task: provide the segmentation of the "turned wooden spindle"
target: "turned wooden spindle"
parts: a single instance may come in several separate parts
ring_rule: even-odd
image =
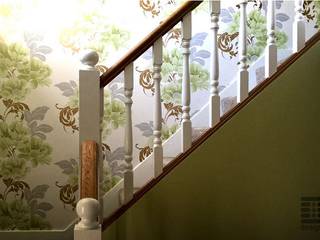
[[[161,90],[160,86],[161,80],[161,68],[163,60],[162,57],[163,56],[162,49],[162,38],[160,38],[153,44],[153,76],[155,92],[154,93],[154,126],[153,133],[154,137],[153,144],[154,169],[154,177],[158,176],[162,173],[163,169],[163,151],[161,135],[162,123],[161,95]]]
[[[192,35],[192,18],[191,12],[183,17],[182,24],[182,43],[183,65],[182,88],[182,123],[181,121],[182,128],[181,151],[184,152],[191,147],[192,141],[192,124],[190,118],[190,105],[191,95],[190,90],[191,86],[190,79],[190,43]]]
[[[219,83],[219,55],[217,39],[218,37],[219,24],[220,6],[220,0],[215,1],[209,1],[210,7],[211,24],[212,36],[212,48],[211,63],[210,84],[210,88],[209,111],[209,127],[213,127],[219,122],[220,118],[220,106]]]
[[[240,8],[240,18],[239,39],[239,74],[237,84],[237,101],[238,103],[243,101],[248,95],[249,87],[249,75],[248,70],[247,43],[247,5],[248,1],[246,0],[241,0],[239,4]]]

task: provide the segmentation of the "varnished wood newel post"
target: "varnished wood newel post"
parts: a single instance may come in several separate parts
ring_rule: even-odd
[[[100,58],[96,52],[90,51],[83,55],[81,61],[84,67],[79,73],[79,119],[80,167],[80,179],[79,184],[81,200],[77,204],[76,210],[80,220],[78,224],[76,224],[74,231],[74,240],[101,240],[101,225],[98,220],[102,221],[102,201],[98,201],[102,199],[99,195],[99,182],[101,182],[102,161],[101,140],[101,124],[103,113],[103,89],[100,89],[100,77],[99,72],[94,68]]]

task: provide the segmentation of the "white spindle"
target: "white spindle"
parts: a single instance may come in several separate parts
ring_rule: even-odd
[[[295,16],[293,26],[293,52],[297,52],[301,50],[305,45],[305,25],[303,15],[302,16],[303,10],[303,0],[295,0]]]
[[[190,42],[192,35],[192,17],[191,12],[183,17],[182,24],[182,43],[183,65],[182,91],[182,112],[183,110],[182,119],[182,130],[181,149],[183,153],[190,148],[192,143],[192,124],[190,118],[190,101],[191,97],[190,90],[190,51]]]
[[[80,221],[79,223],[75,225],[74,234],[74,240],[101,240],[101,226],[98,221],[99,212],[100,208],[99,202],[95,199],[91,198],[85,198],[80,200],[77,204],[76,211]]]
[[[249,79],[247,59],[247,13],[246,9],[248,1],[249,0],[241,0],[239,4],[240,6],[240,18],[239,39],[239,75],[237,83],[237,101],[238,103],[243,101],[248,95]]]
[[[209,1],[210,5],[211,24],[212,36],[212,46],[211,65],[210,84],[211,88],[210,88],[209,115],[209,124],[211,128],[218,123],[220,119],[220,108],[219,83],[219,57],[218,46],[217,42],[219,26],[220,4],[220,0]]]
[[[268,0],[267,19],[267,25],[268,37],[265,55],[265,77],[267,78],[269,77],[276,72],[277,66],[277,48],[276,44],[275,25],[275,4],[274,0]]]
[[[160,86],[161,80],[161,76],[162,54],[162,37],[154,43],[153,48],[153,76],[155,92],[154,93],[154,127],[153,131],[154,137],[153,143],[154,143],[153,147],[154,163],[154,177],[158,176],[162,173],[163,169],[163,150],[161,137],[162,121],[161,98],[161,91]]]
[[[132,114],[131,109],[133,101],[132,102],[133,86],[134,83],[133,80],[134,73],[133,68],[133,62],[125,68],[124,73],[124,91],[126,99],[125,98],[126,112],[126,121],[124,146],[125,148],[125,158],[126,166],[124,174],[124,202],[126,203],[130,201],[133,197],[133,176],[132,153],[133,145],[132,122]]]
[[[79,71],[79,130],[79,144],[85,141],[90,140],[95,141],[98,145],[98,152],[97,154],[98,164],[97,168],[100,169],[98,173],[99,183],[102,181],[102,167],[103,161],[102,156],[101,129],[101,125],[103,114],[103,89],[100,89],[100,75],[94,66],[99,62],[99,57],[97,53],[93,51],[89,51],[83,55],[81,61],[85,68]],[[100,196],[100,203],[96,200],[88,198],[85,198],[79,201],[77,205],[77,209],[78,214],[81,219],[80,223],[76,225],[74,239],[79,240],[90,238],[93,240],[101,239],[101,228],[97,221],[99,213],[99,206],[102,210],[103,206],[102,198]],[[102,215],[100,215],[100,221],[103,220]],[[97,185],[98,190],[98,195],[101,194]],[[93,212],[95,215],[94,219],[92,216]],[[95,208],[98,211],[94,211]]]

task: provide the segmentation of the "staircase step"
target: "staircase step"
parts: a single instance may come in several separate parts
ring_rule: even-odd
[[[194,141],[198,139],[200,137],[207,131],[211,128],[207,128],[203,127],[204,128],[193,128],[192,131],[192,140]]]
[[[174,157],[170,157],[166,156],[168,157],[165,156],[163,159],[163,162],[164,166],[165,166],[173,160],[176,158]]]

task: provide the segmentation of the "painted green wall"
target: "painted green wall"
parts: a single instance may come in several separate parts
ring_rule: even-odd
[[[109,240],[119,239],[160,240],[193,240],[204,239],[227,240],[237,239],[256,240],[307,240],[320,239],[320,232],[300,230],[300,196],[320,196],[320,42],[293,65],[278,79],[265,90],[221,129],[163,180],[128,211],[104,233],[104,239]]]

